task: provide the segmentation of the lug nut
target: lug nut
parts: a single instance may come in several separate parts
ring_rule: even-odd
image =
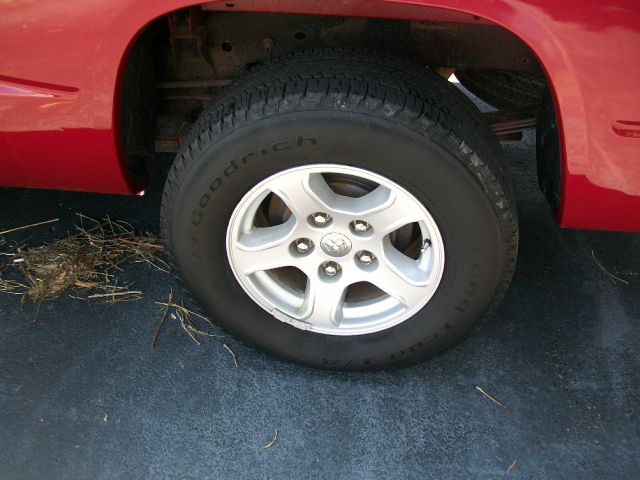
[[[320,227],[325,226],[330,223],[331,219],[331,217],[329,214],[321,212],[317,212],[311,215],[311,219],[312,221],[315,225]]]
[[[340,268],[338,264],[337,263],[332,261],[327,261],[329,262],[326,262],[321,265],[321,269],[324,273],[326,275],[330,277],[331,277],[335,276],[338,272]]]
[[[297,239],[294,243],[296,249],[298,253],[303,254],[305,254],[312,250],[313,246],[313,244],[311,240],[307,238],[299,238],[301,239]]]
[[[363,220],[355,220],[351,222],[351,227],[354,232],[361,234],[365,233],[371,229],[371,225],[367,222]]]
[[[368,265],[372,263],[375,259],[375,255],[369,251],[363,250],[364,251],[359,251],[356,255],[356,256],[360,263],[364,265]]]

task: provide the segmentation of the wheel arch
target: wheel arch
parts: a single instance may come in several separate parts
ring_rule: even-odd
[[[522,41],[533,52],[544,72],[548,82],[556,116],[559,139],[563,193],[568,172],[567,160],[573,157],[585,158],[584,141],[587,137],[587,126],[583,119],[585,110],[583,97],[577,77],[569,55],[548,24],[548,10],[553,7],[537,8],[521,4],[518,0],[498,0],[489,4],[475,2],[471,0],[456,1],[450,0],[375,0],[364,4],[359,0],[346,0],[337,4],[315,0],[281,0],[277,2],[257,0],[218,1],[203,3],[195,3],[189,0],[169,0],[160,2],[146,3],[134,12],[123,12],[122,18],[127,27],[127,32],[122,38],[128,39],[121,52],[114,92],[113,117],[118,152],[121,157],[121,165],[131,165],[125,159],[122,137],[122,113],[123,87],[129,58],[135,47],[149,27],[156,21],[173,12],[190,7],[200,7],[207,11],[231,11],[273,13],[288,13],[409,20],[466,22],[471,18],[477,21],[485,21],[499,26]],[[564,124],[562,119],[570,116],[571,134],[575,140],[569,150],[564,143]],[[557,217],[561,219],[564,200],[564,195]]]

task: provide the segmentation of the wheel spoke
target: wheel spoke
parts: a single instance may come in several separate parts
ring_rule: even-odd
[[[340,326],[343,316],[344,301],[346,292],[346,285],[340,282],[324,281],[315,276],[311,276],[308,281],[303,304],[301,308],[301,320],[311,324],[318,329],[324,327],[332,329]]]
[[[378,258],[378,265],[376,269],[368,279],[372,283],[383,291],[396,299],[406,307],[410,306],[423,296],[425,290],[429,284],[427,272],[421,269],[417,260],[412,259],[401,253],[392,246],[388,238],[384,238],[382,251]]]
[[[295,259],[290,250],[290,244],[295,225],[295,220],[291,218],[284,223],[276,226],[261,228],[256,228],[250,232],[242,234],[235,245],[235,260],[242,274],[247,275],[260,271],[295,265]]]
[[[311,214],[317,211],[325,211],[329,209],[336,196],[324,179],[322,175],[318,173],[298,173],[290,175],[286,175],[273,180],[268,186],[270,190],[281,198],[297,219],[304,221]]]
[[[375,234],[379,237],[383,237],[403,226],[421,220],[423,213],[416,209],[415,204],[406,195],[400,194],[396,191],[391,191],[385,187],[380,186],[358,200],[364,208],[362,212],[354,213],[358,217],[367,221],[374,227]]]

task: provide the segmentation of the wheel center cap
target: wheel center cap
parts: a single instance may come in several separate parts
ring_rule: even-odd
[[[346,255],[351,251],[352,245],[348,237],[342,234],[333,232],[328,234],[323,237],[320,243],[322,250],[327,254],[334,257],[340,257]]]

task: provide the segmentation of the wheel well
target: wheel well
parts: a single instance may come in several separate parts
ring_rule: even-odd
[[[455,12],[442,18],[442,11],[432,20],[410,20],[253,12],[207,11],[199,7],[191,7],[162,16],[145,28],[132,45],[123,76],[121,115],[122,142],[127,162],[133,173],[141,171],[142,160],[153,157],[154,152],[172,152],[177,150],[205,105],[215,98],[219,91],[252,66],[275,57],[304,50],[339,48],[379,51],[419,63],[446,75],[456,70],[510,71],[545,77],[541,66],[532,50],[515,35],[504,28],[479,17]],[[501,128],[513,138],[513,132],[501,117]],[[518,117],[511,115],[508,121],[518,124]],[[530,108],[526,113],[527,119],[532,117]]]

